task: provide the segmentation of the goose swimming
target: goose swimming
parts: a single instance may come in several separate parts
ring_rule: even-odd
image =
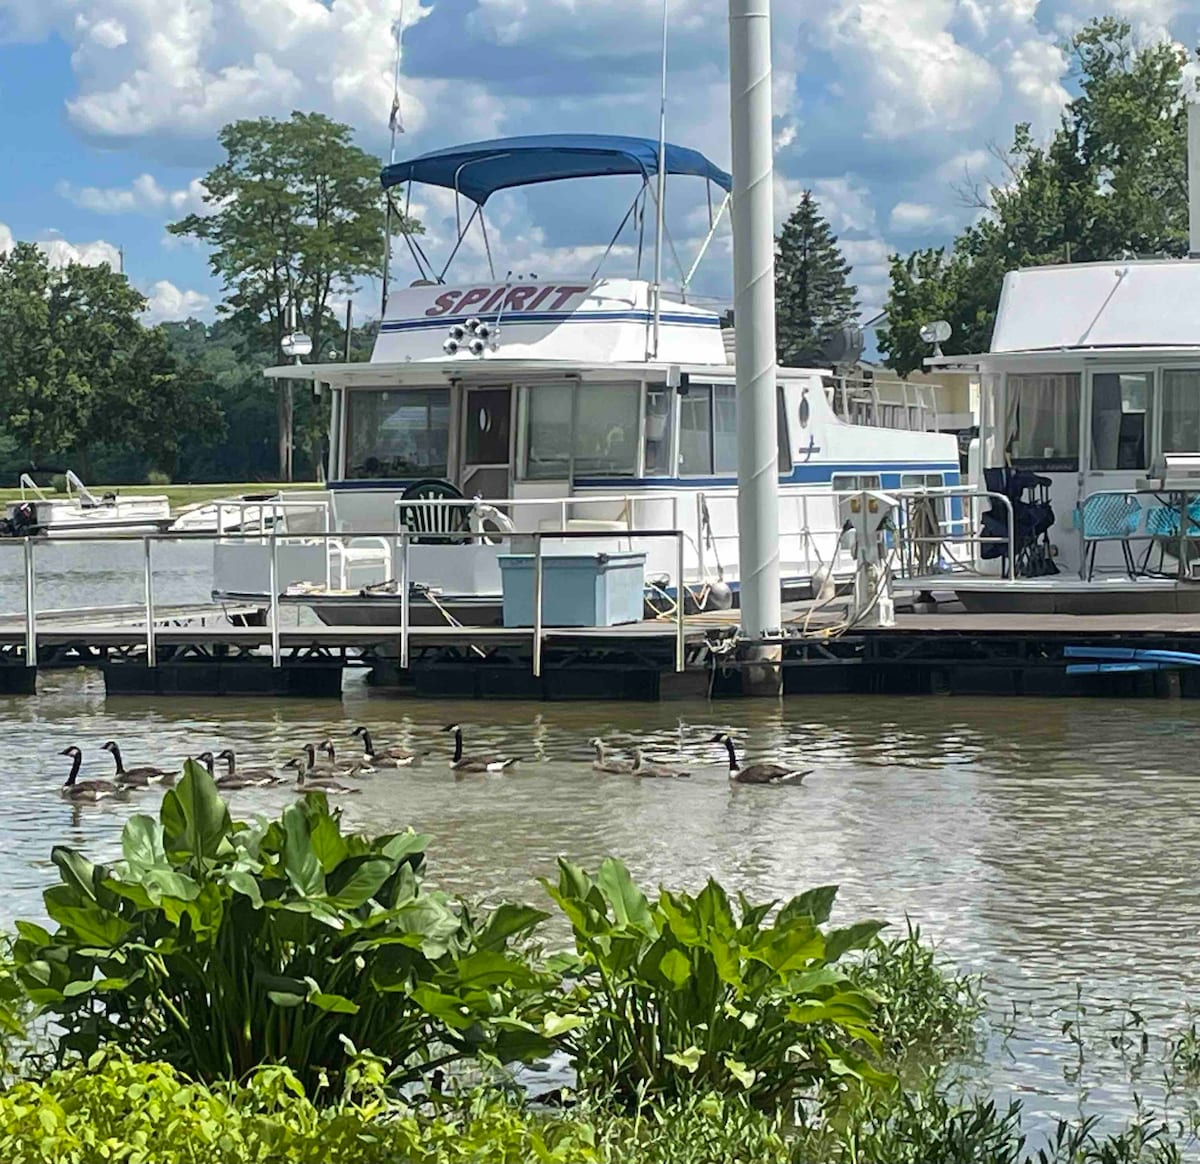
[[[73,745],[63,750],[61,754],[72,758],[72,765],[68,776],[59,793],[62,797],[71,801],[94,803],[118,795],[121,790],[114,782],[101,779],[92,779],[81,781],[77,779],[82,763],[82,751]]]
[[[735,744],[731,736],[726,733],[717,733],[709,742],[713,744],[721,744],[727,748],[729,763],[729,778],[731,782],[742,784],[767,785],[798,784],[811,773],[812,769],[805,770],[768,762],[758,762],[742,768],[738,760]]]
[[[501,772],[518,763],[518,758],[509,758],[496,755],[480,755],[464,756],[463,751],[462,726],[457,724],[449,724],[442,731],[455,734],[455,751],[449,765],[453,771],[478,773],[487,772]]]

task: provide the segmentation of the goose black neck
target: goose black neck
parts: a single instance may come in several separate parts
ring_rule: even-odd
[[[361,734],[364,753],[366,755],[373,755],[374,753],[372,738],[369,731],[364,728]]]
[[[76,753],[72,759],[72,764],[69,775],[65,783],[65,787],[72,787],[75,783],[81,768],[82,760],[82,753]]]
[[[737,758],[734,742],[731,738],[727,738],[724,742],[728,752],[729,758],[729,770],[736,773],[740,768]]]
[[[459,727],[455,732],[455,748],[453,760],[457,762],[461,760],[463,755],[463,746],[462,731]]]
[[[116,773],[119,775],[123,774],[125,770],[121,751],[119,745],[114,742],[111,749],[116,768]]]
[[[226,758],[228,776],[233,777],[236,773],[236,757],[234,752],[230,751]]]

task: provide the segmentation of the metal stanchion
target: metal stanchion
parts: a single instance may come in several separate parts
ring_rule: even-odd
[[[144,592],[146,631],[146,662],[148,667],[156,667],[156,644],[154,620],[154,602],[152,556],[152,541],[150,537],[143,537],[144,557]]]
[[[279,601],[277,536],[273,527],[269,537],[270,551],[270,569],[269,573],[270,593],[270,606],[269,610],[272,660],[273,667],[277,668],[281,666],[281,655],[279,613]]]
[[[532,658],[533,674],[535,678],[541,678],[542,650],[542,616],[543,582],[542,535],[536,532],[532,535],[534,539],[534,584],[533,603],[534,631],[532,649]]]
[[[38,663],[38,653],[36,619],[35,562],[35,552],[33,539],[27,536],[24,540],[25,604],[26,625],[25,630],[25,661],[27,667],[36,667]]]
[[[400,534],[400,561],[398,581],[400,596],[400,622],[401,628],[400,667],[403,672],[408,670],[410,662],[409,553],[409,533],[403,530]]]
[[[677,599],[676,622],[676,662],[675,669],[677,673],[682,673],[685,668],[685,599],[686,593],[684,583],[684,533],[680,531],[676,534],[677,544]]]

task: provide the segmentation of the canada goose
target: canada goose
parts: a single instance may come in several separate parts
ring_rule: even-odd
[[[355,728],[351,734],[356,737],[361,737],[365,761],[373,768],[395,768],[411,766],[418,760],[417,755],[400,748],[393,747],[375,748],[369,729],[361,726]]]
[[[733,783],[763,785],[798,784],[813,770],[790,768],[783,765],[766,762],[755,763],[743,768],[739,763],[734,742],[731,736],[725,733],[717,733],[709,742],[723,745],[727,749],[729,761],[729,779]]]
[[[463,756],[462,726],[457,724],[449,724],[442,730],[446,732],[453,732],[455,737],[455,751],[449,765],[452,770],[460,772],[501,772],[519,762],[517,758],[508,758],[492,755]]]
[[[102,745],[102,749],[112,754],[116,768],[115,780],[118,785],[131,788],[145,788],[155,784],[174,785],[177,774],[152,766],[140,766],[130,769],[125,769],[120,746],[111,739]]]
[[[70,772],[59,794],[66,799],[83,802],[96,802],[116,795],[122,790],[115,784],[107,780],[95,779],[81,781],[77,779],[82,763],[82,752],[77,746],[69,746],[60,753],[73,759]]]
[[[312,768],[306,768],[303,760],[295,759],[288,762],[284,767],[293,767],[297,768],[296,790],[301,793],[321,792],[331,795],[340,795],[359,794],[361,789],[349,787],[331,778],[320,776],[312,777]]]
[[[646,761],[641,748],[636,748],[635,753],[635,762],[631,772],[635,776],[645,778],[673,778],[686,779],[691,777],[689,772],[674,769],[653,761]]]
[[[607,753],[607,748],[602,739],[595,737],[590,742],[596,753],[592,766],[595,770],[607,773],[628,775],[634,771],[634,761],[623,758],[610,758]]]
[[[197,755],[194,759],[198,762],[204,764],[210,777],[215,777],[214,767],[215,767],[213,752],[209,751],[205,751]]]
[[[335,748],[331,740],[327,738],[319,744],[320,749],[325,752],[328,758],[326,762],[316,761],[315,766],[323,772],[327,771],[333,775],[353,776],[370,773],[375,769],[365,761],[352,761],[338,760]],[[310,760],[310,769],[314,768],[314,761]]]
[[[263,787],[279,783],[280,779],[271,769],[263,768],[237,769],[236,753],[231,749],[227,749],[217,754],[216,759],[225,760],[227,764],[227,773],[216,779],[216,785],[219,789],[234,790],[252,787]]]

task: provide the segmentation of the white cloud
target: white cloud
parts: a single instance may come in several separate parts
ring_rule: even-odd
[[[210,296],[194,290],[181,290],[168,280],[158,280],[146,294],[147,304],[144,312],[147,323],[155,324],[166,321],[173,321],[206,314],[211,306]]]
[[[77,187],[64,180],[57,185],[58,193],[81,208],[103,214],[146,213],[166,213],[172,216],[182,216],[190,213],[207,214],[210,209],[205,202],[206,190],[200,178],[193,179],[185,189],[167,190],[150,173],[142,173],[127,187],[101,187],[89,186]]]
[[[103,240],[79,243],[72,243],[53,233],[49,238],[38,241],[36,245],[47,257],[51,266],[63,267],[73,263],[88,266],[96,266],[106,263],[115,271],[121,267],[120,251],[116,246]],[[5,223],[0,223],[0,255],[6,254],[14,248],[16,240],[10,228]]]
[[[15,242],[14,237],[9,227],[5,223],[0,223],[0,256],[3,256],[13,249]]]
[[[892,231],[908,234],[921,234],[952,229],[954,224],[951,217],[930,203],[901,201],[892,207],[889,218],[890,227]]]

